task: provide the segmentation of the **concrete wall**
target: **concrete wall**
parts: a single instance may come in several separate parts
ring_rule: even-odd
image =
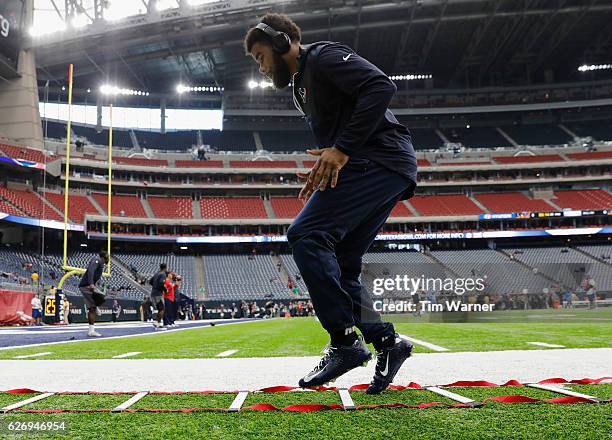
[[[18,62],[18,68],[19,78],[9,80],[0,78],[0,135],[16,143],[39,149],[43,148],[43,137],[41,121],[40,117],[35,58],[33,51],[21,51]],[[33,9],[33,0],[26,0],[25,5],[26,12],[24,21],[27,27],[32,23]]]

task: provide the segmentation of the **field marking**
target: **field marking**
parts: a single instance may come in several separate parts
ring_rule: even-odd
[[[482,403],[473,399],[469,398],[439,387],[433,386],[426,386],[425,389],[432,392],[446,397],[453,400],[466,404],[473,406],[482,406]]]
[[[119,354],[121,355],[112,356],[112,359],[121,359],[137,355],[143,353],[141,352],[127,352],[129,353]]]
[[[230,356],[239,351],[240,350],[226,350],[228,351],[224,351],[216,355],[216,357],[226,357]]]
[[[15,403],[2,408],[0,411],[4,412],[5,413],[10,411],[14,409],[17,409],[23,406],[27,405],[54,395],[55,393],[51,392],[49,393],[43,393],[25,400],[18,402]]]
[[[240,411],[241,408],[248,395],[249,391],[240,391],[236,396],[235,398],[228,409],[229,412],[235,412]]]
[[[527,342],[527,344],[543,347],[552,348],[565,348],[565,346],[556,344],[552,344],[541,342]]]
[[[15,356],[14,359],[22,359],[27,358],[38,357],[48,355],[53,353],[51,352],[42,352],[33,354],[27,355],[25,355]]]
[[[584,394],[576,392],[575,391],[563,388],[559,388],[558,385],[556,386],[545,384],[529,383],[525,386],[532,388],[540,389],[570,396],[584,398],[596,402],[603,402],[599,398]]]
[[[199,326],[191,326],[187,328],[179,328],[167,330],[163,332],[154,332],[138,334],[114,336],[92,339],[73,340],[49,342],[30,344],[4,347],[0,347],[0,351],[23,348],[39,347],[48,345],[65,344],[81,342],[88,342],[106,340],[127,338],[134,337],[140,337],[164,334],[200,328],[207,328],[211,327],[210,322],[205,325]],[[215,325],[234,325],[261,321],[257,319],[249,319],[236,322],[229,321],[225,322],[215,323]]]
[[[449,351],[449,349],[433,344],[423,341],[419,339],[413,338],[402,334],[401,337],[402,337],[415,344],[423,346],[437,352],[444,352]]]
[[[121,412],[128,408],[140,400],[148,394],[148,392],[139,392],[123,403],[112,409],[112,412]]]
[[[341,399],[344,410],[354,410],[356,407],[354,402],[351,397],[349,392],[348,389],[344,388],[339,388],[338,391],[339,395]]]
[[[48,331],[27,330],[21,329],[23,330],[12,329],[14,330],[4,330],[0,332],[0,336],[9,335],[34,335],[39,334],[37,335],[47,334],[70,333],[75,333],[80,332],[85,330],[75,329],[63,329],[59,331],[48,332]]]

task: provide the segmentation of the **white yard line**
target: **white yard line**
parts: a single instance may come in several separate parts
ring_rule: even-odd
[[[228,351],[224,351],[216,355],[216,357],[227,357],[232,355],[237,352],[239,351],[237,350],[226,350]]]
[[[543,347],[552,348],[565,348],[565,346],[556,344],[552,344],[541,342],[527,342],[527,344]]]
[[[297,385],[298,380],[319,362],[320,356],[303,357],[178,359],[149,359],[51,360],[41,359],[0,361],[0,390],[27,388],[43,391],[142,391],[253,390],[276,385]],[[516,350],[482,352],[417,353],[407,360],[396,376],[394,383],[404,385],[412,381],[424,385],[443,385],[459,380],[485,380],[501,384],[513,378],[527,384],[553,377],[561,377],[568,380],[612,376],[612,348]],[[375,362],[370,362],[366,368],[356,368],[338,379],[333,385],[344,388],[357,384],[369,383],[374,375]],[[160,381],[152,371],[180,371],[181,375],[171,375]],[[104,375],[90,376],[74,372],[103,371]],[[51,375],[39,373],[42,371],[53,371]]]
[[[127,352],[129,353],[119,354],[121,355],[112,356],[112,359],[121,359],[137,355],[143,353],[141,352]]]
[[[36,357],[45,356],[53,353],[51,352],[39,352],[41,353],[37,353],[28,355],[15,356],[14,359],[22,359]]]
[[[166,334],[173,332],[188,330],[196,328],[207,328],[211,326],[191,326],[187,328],[180,328],[172,329],[161,332],[155,332],[139,334],[115,336],[92,339],[62,341],[42,343],[38,343],[23,345],[0,347],[0,351],[23,348],[34,347],[39,347],[49,345],[75,343],[89,341],[94,341],[129,338],[133,337],[148,336]],[[258,322],[256,319],[251,321],[227,322],[217,323],[214,325],[234,325],[254,322]]]
[[[407,335],[400,335],[404,338],[413,343],[430,349],[437,352],[444,352],[449,351],[449,349],[433,344],[427,342],[422,340],[406,336]]]

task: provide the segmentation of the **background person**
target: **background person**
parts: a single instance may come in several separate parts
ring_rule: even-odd
[[[104,303],[105,297],[103,293],[96,288],[96,283],[100,280],[105,266],[109,262],[109,257],[107,251],[100,251],[98,255],[90,260],[86,271],[83,275],[79,284],[79,290],[84,298],[88,313],[88,319],[89,327],[87,336],[92,337],[99,337],[103,335],[95,331],[96,311],[97,307]]]

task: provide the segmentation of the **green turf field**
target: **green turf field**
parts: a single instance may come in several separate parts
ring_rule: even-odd
[[[314,318],[295,318],[267,320],[235,325],[208,327],[117,339],[104,339],[0,351],[0,359],[11,359],[17,356],[48,351],[53,353],[36,359],[103,359],[127,352],[143,352],[130,358],[199,358],[214,357],[225,350],[239,350],[232,357],[262,357],[319,355],[329,338]],[[570,348],[612,347],[612,308],[589,311],[585,310],[516,312],[517,321],[528,320],[530,315],[537,316],[532,322],[433,323],[421,318],[408,317],[409,322],[396,322],[397,332],[446,348],[450,351],[538,350],[546,349],[526,343],[534,341],[560,345]],[[423,346],[415,345],[415,352],[431,352],[432,350]]]
[[[511,439],[610,439],[610,421],[612,417],[612,404],[580,404],[556,405],[544,403],[514,404],[487,402],[484,407],[475,409],[438,407],[423,409],[393,408],[347,412],[335,410],[314,413],[260,412],[247,409],[240,413],[230,414],[218,411],[186,413],[150,413],[36,414],[16,413],[0,416],[0,428],[12,421],[66,421],[69,427],[65,436],[38,435],[34,438],[107,439],[193,439],[200,438],[225,439],[311,438],[316,439]],[[231,395],[160,395],[146,396],[134,408],[225,407],[231,400]],[[29,406],[38,409],[110,408],[129,396],[121,395],[82,395],[78,396],[55,396]],[[262,393],[249,396],[244,406],[265,402],[281,407],[299,403],[339,403],[338,394],[331,392],[316,393]],[[371,404],[397,402],[412,404],[435,401],[446,402],[445,398],[420,390],[388,391],[380,396],[369,396],[355,390],[351,394],[356,404]],[[522,387],[497,387],[493,388],[454,388],[453,391],[478,399],[501,395],[519,394],[537,398],[558,397],[550,392]],[[603,398],[612,398],[612,384],[604,385],[573,385],[571,389]],[[0,400],[4,405],[28,397],[23,395],[0,395]]]

